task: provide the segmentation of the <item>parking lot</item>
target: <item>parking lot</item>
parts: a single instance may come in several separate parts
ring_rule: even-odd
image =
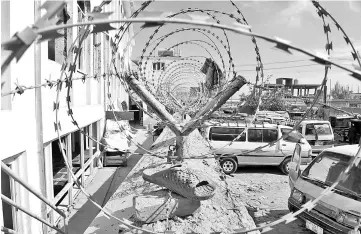
[[[249,211],[257,226],[274,221],[288,213],[287,202],[290,193],[290,189],[288,183],[288,176],[284,175],[277,167],[240,167],[230,180],[237,180],[239,185],[234,185],[239,187],[240,195],[244,200]],[[290,233],[302,233],[311,234],[312,232],[307,230],[302,222],[297,220],[286,225],[282,223],[274,227],[274,229],[266,233],[274,234],[279,233],[289,234]]]

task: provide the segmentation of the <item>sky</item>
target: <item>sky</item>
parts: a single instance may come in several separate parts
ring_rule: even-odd
[[[275,36],[289,41],[293,44],[312,51],[326,54],[325,46],[327,42],[322,20],[318,15],[311,1],[264,1],[258,0],[256,1],[234,1],[245,17],[251,27],[252,31],[271,37]],[[308,56],[296,53],[291,55],[282,51],[274,49],[274,44],[257,39],[259,49],[264,68],[265,77],[271,76],[270,82],[275,84],[275,79],[281,77],[288,77],[298,79],[299,83],[310,84],[320,84],[324,76],[324,67],[310,61]],[[361,18],[361,1],[348,1],[321,1],[320,3],[338,22],[350,38],[356,49],[361,51],[361,32],[360,28]],[[254,82],[256,78],[256,55],[251,38],[230,32],[226,32],[230,44],[231,52],[237,73]],[[237,15],[236,10],[229,1],[156,1],[150,4],[145,13],[139,16],[168,15],[189,8],[197,8],[209,10],[217,10]],[[350,45],[346,44],[342,34],[333,23],[330,18],[325,17],[326,24],[330,25],[331,31],[329,35],[333,45],[330,59],[352,68],[352,64],[356,64],[352,57]],[[337,81],[349,86],[356,93],[361,86],[361,82],[352,77],[348,73],[333,67],[329,74],[329,85],[333,86]],[[207,37],[199,33],[187,31],[170,36],[160,44],[160,48],[166,48],[180,42],[190,40],[202,40],[212,43]],[[209,57],[210,55],[221,65],[220,56],[203,42],[204,47],[208,48],[208,52],[203,48],[193,44],[186,44],[179,47],[183,56],[190,56],[201,55]],[[135,24],[134,33],[140,32],[135,39],[136,45],[133,51],[133,58],[139,57],[149,37],[156,28],[147,28],[139,32],[141,24]],[[200,26],[188,26],[177,24],[168,24],[160,29],[154,39],[180,28],[198,27]],[[227,16],[215,14],[222,24],[235,26],[234,21]],[[228,58],[227,52],[220,43],[213,39],[228,67]],[[224,41],[226,41],[224,33],[217,29],[210,29]],[[190,15],[204,18],[204,14],[197,12]],[[137,9],[143,1],[136,1]],[[208,18],[207,22],[214,22],[213,18]],[[184,14],[180,18],[190,18]],[[150,52],[149,48],[146,54]]]

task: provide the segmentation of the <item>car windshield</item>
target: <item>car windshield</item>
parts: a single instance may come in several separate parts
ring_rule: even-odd
[[[303,137],[302,134],[295,130],[292,131],[292,129],[285,128],[281,128],[282,137],[283,136],[284,136],[289,133],[289,135],[283,139],[286,141],[294,142],[296,143],[300,141],[300,139],[304,138]]]
[[[306,126],[306,130],[305,134],[308,135],[328,135],[332,134],[331,131],[330,125],[327,123],[314,123],[312,124],[307,124]]]
[[[336,119],[335,123],[335,127],[348,127],[349,125],[350,119],[344,118],[342,119]]]
[[[331,152],[323,151],[320,156],[316,158],[308,168],[306,168],[302,175],[303,178],[308,179],[322,183],[327,186],[331,185],[337,180],[339,176],[348,166],[352,158],[351,156]],[[337,189],[350,194],[361,196],[361,165],[351,167],[349,175],[346,180],[340,182],[336,187]]]

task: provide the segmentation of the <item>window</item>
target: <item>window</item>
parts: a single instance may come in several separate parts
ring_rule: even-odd
[[[52,155],[53,179],[54,177],[53,192],[54,196],[55,196],[60,192],[67,182],[67,176],[65,164],[61,151],[59,147],[58,140],[56,140],[51,143]],[[61,142],[63,146],[63,147],[66,154],[67,149],[65,137],[62,137]]]
[[[244,128],[230,128],[212,127],[210,131],[210,140],[217,141],[233,141],[237,136],[243,132],[243,133],[237,141],[245,141],[246,139],[246,133]]]
[[[155,62],[157,63],[153,63],[153,70],[164,70],[165,68],[165,63],[163,62]]]
[[[302,132],[303,128],[302,130],[302,125],[298,127],[298,132],[302,134],[303,134],[303,130]]]
[[[276,129],[248,129],[248,141],[251,142],[267,142],[265,143],[271,142],[277,140],[278,136],[278,130]]]
[[[262,142],[262,137],[263,129],[248,129],[248,141],[251,142]]]
[[[333,184],[337,180],[339,176],[347,167],[351,159],[351,156],[330,152],[325,151],[317,158],[313,162],[304,172],[302,175],[306,178],[312,179],[309,181],[315,181],[320,184],[325,186],[329,186]],[[347,193],[351,195],[361,196],[361,176],[360,178],[361,170],[361,165],[353,166],[350,171],[348,177],[345,181],[341,181],[336,187],[335,191],[340,190]]]
[[[283,139],[286,141],[297,143],[303,138],[303,135],[297,131],[292,131],[292,129],[285,128],[281,128],[282,137],[283,136],[284,136],[289,133],[289,135]]]
[[[16,230],[15,223],[16,219],[15,218],[15,210],[12,206],[7,203],[3,201],[2,204],[3,219],[3,223],[4,227],[14,230]],[[1,191],[3,195],[12,200],[13,200],[13,181],[5,172],[1,171]],[[6,165],[10,167],[12,166],[8,165]]]
[[[269,142],[276,141],[277,139],[278,133],[277,129],[263,129],[263,142]]]
[[[330,125],[326,123],[316,123],[314,124],[307,124],[306,127],[306,131],[305,135],[330,135],[331,133]]]
[[[351,103],[350,102],[349,107],[357,107],[357,104],[353,103]]]

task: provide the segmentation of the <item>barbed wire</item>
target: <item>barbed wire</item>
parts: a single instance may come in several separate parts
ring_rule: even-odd
[[[250,36],[255,38],[259,38],[268,42],[275,43],[278,49],[288,52],[292,49],[312,57],[314,62],[325,65],[325,76],[320,90],[317,94],[315,100],[311,106],[312,108],[321,93],[322,89],[325,85],[325,80],[327,80],[327,74],[329,66],[333,65],[345,71],[350,72],[353,77],[360,80],[361,76],[360,72],[348,68],[338,63],[319,55],[308,51],[277,38],[275,39],[248,31],[242,28],[238,28],[230,27],[225,25],[208,23],[200,21],[191,21],[175,19],[170,19],[154,18],[150,19],[145,18],[143,19],[105,20],[80,23],[71,25],[61,26],[52,26],[44,28],[34,29],[26,32],[36,34],[47,35],[55,30],[77,26],[83,27],[83,31],[80,34],[79,42],[84,40],[90,34],[89,25],[104,26],[116,22],[129,22],[128,26],[132,22],[161,23],[179,23],[196,25],[201,26],[208,26],[234,32],[246,36]],[[268,231],[272,229],[271,227],[285,221],[288,223],[294,220],[297,215],[305,211],[311,210],[316,204],[323,197],[331,193],[333,189],[337,186],[339,182],[345,180],[353,166],[357,166],[360,162],[361,149],[360,148],[354,158],[331,186],[324,189],[320,196],[303,204],[301,209],[296,212],[292,212],[282,217],[278,220],[266,225],[252,229],[247,230],[243,229],[236,233],[243,233],[257,230]],[[72,172],[63,148],[60,143],[61,141],[60,134],[61,128],[60,122],[58,122],[58,107],[56,110],[56,118],[55,129],[58,135],[59,146],[61,150],[65,163],[74,181],[91,202],[104,212],[107,216],[114,218],[121,223],[131,228],[152,233],[154,232],[131,225],[128,220],[122,220],[113,216],[92,200],[90,196],[78,182]],[[65,67],[63,66],[61,70],[60,81],[57,90],[56,106],[59,102],[59,94],[63,84],[68,78],[67,95],[67,100],[68,112],[70,109],[70,90],[72,86],[72,76],[75,71],[75,63],[79,54],[75,52],[74,63],[69,62],[70,68],[68,77],[65,73]],[[2,73],[6,70],[7,66],[6,64],[18,55],[25,52],[24,50],[18,50],[14,49],[5,63],[2,64]],[[36,39],[25,42],[19,37],[21,43],[25,46],[31,45]],[[332,44],[328,43],[325,47],[329,54]],[[260,93],[258,106],[255,113],[257,113],[259,109],[261,97],[261,90]],[[115,75],[118,76],[119,80],[123,80],[120,74],[116,70]],[[75,40],[69,50],[73,52]],[[91,137],[82,132],[82,134],[91,139]],[[67,77],[63,80],[62,77],[65,75]],[[14,44],[14,39],[10,43]],[[115,61],[112,62],[115,67]],[[323,12],[322,8],[319,12]],[[68,114],[73,117],[73,114]],[[17,57],[20,59],[21,55]],[[322,17],[324,23],[324,18]],[[64,63],[65,65],[69,63]]]
[[[275,222],[272,224],[266,225],[262,227],[258,227],[257,230],[263,229],[262,230],[262,231],[266,231],[271,229],[271,226],[275,225],[279,222]],[[286,221],[287,223],[287,218],[289,217],[285,216],[281,218],[285,219],[283,221],[282,219],[280,220],[278,221],[281,222]],[[296,214],[295,212],[294,214],[290,213],[293,218]],[[302,208],[299,212],[300,213],[302,212]],[[314,202],[317,202],[317,200],[314,200]],[[305,207],[303,211],[306,209]],[[319,94],[322,92],[317,93]],[[247,232],[250,230],[245,231]]]
[[[45,82],[39,85],[32,85],[28,86],[22,85],[17,82],[15,84],[16,88],[10,91],[2,93],[1,96],[3,97],[11,95],[22,95],[25,91],[43,87],[51,89],[60,85],[60,83],[65,83],[67,87],[67,85],[69,85],[70,80],[66,78],[67,79],[62,80],[58,79],[59,80],[45,80]],[[86,80],[93,80],[93,79],[99,82],[100,78],[104,78],[107,76],[105,75],[110,75],[110,73],[104,73],[101,75],[91,75],[93,76],[83,74],[82,77],[72,78],[71,81],[74,81],[81,80],[84,84]]]

